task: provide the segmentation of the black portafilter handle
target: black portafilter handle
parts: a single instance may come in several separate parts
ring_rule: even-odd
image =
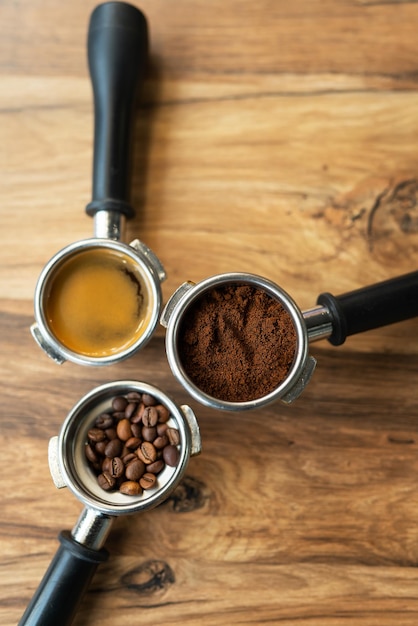
[[[129,4],[121,2],[107,2],[96,7],[90,17],[87,46],[89,67],[93,90],[94,104],[94,143],[92,200],[86,207],[87,214],[93,216],[100,210],[111,211],[123,214],[128,218],[133,217],[134,210],[130,203],[130,166],[133,138],[134,109],[138,88],[144,77],[148,55],[148,30],[146,18],[140,10]]]
[[[73,539],[69,531],[62,531],[59,536],[60,545],[38,588],[17,626],[70,626],[75,616],[78,607],[84,595],[99,564],[105,561],[108,557],[108,552],[103,548],[97,551],[84,546]]]
[[[330,343],[336,346],[343,344],[348,336],[412,318],[418,316],[418,270],[410,273],[369,286],[338,296],[334,296],[329,293],[322,293],[317,300],[317,304],[324,306],[329,310],[332,320],[332,334],[328,339]]]

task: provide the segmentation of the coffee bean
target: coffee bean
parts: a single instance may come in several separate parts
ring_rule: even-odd
[[[139,438],[141,437],[142,429],[141,425],[137,423],[132,423],[132,419],[131,421],[131,425],[132,435],[137,438]]]
[[[103,473],[108,472],[110,475],[111,471],[112,463],[112,459],[107,457],[105,457],[102,463],[101,469]]]
[[[138,458],[136,454],[133,452],[130,453],[123,456],[122,455],[122,460],[126,466],[130,461],[131,461]]]
[[[100,429],[105,430],[112,427],[114,422],[114,421],[113,417],[109,414],[105,413],[103,413],[96,418],[95,423],[96,428]]]
[[[170,444],[174,445],[178,445],[180,441],[180,437],[179,432],[177,429],[173,428],[168,428],[166,434],[169,440]]]
[[[160,423],[164,423],[168,421],[170,414],[169,410],[164,406],[161,404],[159,404],[155,406],[155,407],[158,413]]]
[[[157,401],[152,395],[145,393],[142,396],[142,400],[145,406],[153,406],[157,404]]]
[[[168,430],[168,424],[166,423],[157,423],[157,427],[156,425],[157,430],[157,434],[160,436],[166,434],[167,428]]]
[[[139,459],[143,461],[146,465],[154,462],[157,458],[157,450],[151,442],[144,441],[137,450],[136,453]]]
[[[125,471],[125,475],[127,479],[132,480],[139,480],[145,471],[145,463],[138,458],[130,461],[126,466]]]
[[[142,489],[138,482],[132,481],[126,481],[121,484],[119,489],[121,493],[125,494],[130,496],[141,495],[142,491]]]
[[[108,441],[107,439],[103,439],[105,440],[99,442],[95,444],[95,449],[96,453],[102,456],[103,455],[104,455],[106,447],[108,443]]]
[[[154,406],[149,406],[144,409],[142,417],[142,422],[145,427],[154,427],[157,425],[158,419],[158,413]]]
[[[104,431],[106,435],[107,439],[109,439],[109,440],[117,438],[117,433],[115,428],[109,428]]]
[[[154,427],[148,427],[144,426],[141,432],[142,438],[144,441],[153,442],[157,435],[157,429]]]
[[[125,470],[125,465],[121,458],[119,457],[114,457],[111,461],[110,475],[114,478],[119,478],[124,474]]]
[[[106,436],[103,430],[98,428],[93,428],[89,430],[87,435],[89,440],[94,443],[96,443],[104,440]]]
[[[131,402],[126,406],[124,413],[126,418],[129,419],[131,418],[135,411],[137,407],[137,403],[133,402]]]
[[[129,392],[126,396],[126,400],[127,398],[128,402],[133,402],[137,403],[141,401],[142,396],[143,395],[136,391],[131,391],[133,392]]]
[[[162,449],[170,443],[168,437],[165,435],[160,435],[162,436],[157,436],[153,441],[153,445],[158,449]]]
[[[159,473],[164,469],[165,465],[164,461],[162,459],[158,459],[153,463],[147,465],[146,468],[148,473],[158,474]]]
[[[137,424],[142,423],[142,418],[143,412],[145,408],[145,406],[142,402],[140,403],[139,403],[135,411],[131,417],[131,423],[133,424]]]
[[[118,436],[120,440],[125,441],[126,441],[132,437],[132,433],[131,426],[129,419],[124,418],[118,422],[116,430]]]
[[[139,483],[140,485],[144,490],[152,488],[156,483],[157,480],[155,474],[147,472],[140,478]]]
[[[105,448],[104,453],[106,457],[113,458],[121,455],[123,447],[123,442],[116,438],[108,442],[108,443]]]
[[[89,443],[85,447],[85,454],[88,460],[92,463],[96,463],[99,461],[99,457],[97,453],[95,451]]]
[[[118,396],[113,399],[112,404],[112,408],[113,408],[115,412],[119,412],[124,411],[128,403],[128,402],[126,398],[122,396]]]
[[[124,411],[113,412],[113,416],[116,421],[118,421],[125,418],[125,411]]]
[[[98,483],[101,488],[107,491],[112,490],[114,487],[116,483],[115,479],[107,472],[104,472],[98,475]]]
[[[163,450],[163,458],[166,464],[172,467],[174,467],[178,464],[179,458],[179,452],[176,446],[172,445],[167,445]]]
[[[134,450],[138,448],[141,443],[142,440],[138,437],[130,437],[125,443],[126,448],[127,448],[130,450]]]

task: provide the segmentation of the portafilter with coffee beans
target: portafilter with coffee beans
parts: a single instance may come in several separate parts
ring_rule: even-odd
[[[18,626],[69,626],[74,618],[79,604],[99,564],[108,559],[108,553],[103,546],[114,522],[118,516],[142,512],[155,507],[167,499],[182,479],[190,458],[202,451],[199,427],[192,409],[186,405],[179,406],[160,389],[144,382],[124,380],[109,383],[95,388],[83,397],[69,413],[58,435],[49,441],[49,464],[52,477],[57,488],[68,487],[84,506],[80,516],[72,531],[62,531],[59,536],[60,545],[43,579],[20,621]]]

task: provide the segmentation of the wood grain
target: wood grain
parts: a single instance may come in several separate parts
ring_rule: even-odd
[[[92,97],[86,62],[86,26],[95,1],[58,3],[47,0],[5,0],[0,6],[0,185],[2,191],[0,287],[1,470],[3,488],[0,511],[0,624],[11,626],[18,621],[57,548],[57,532],[74,525],[82,507],[67,490],[56,491],[48,471],[47,446],[72,406],[92,387],[114,379],[133,378],[157,384],[179,403],[191,404],[198,417],[203,439],[203,454],[192,459],[182,484],[166,503],[151,512],[117,519],[108,541],[109,561],[99,569],[75,619],[75,626],[160,623],[171,625],[267,624],[325,626],[415,626],[418,620],[417,431],[418,323],[416,319],[353,337],[338,349],[323,341],[311,346],[319,365],[309,386],[294,405],[277,404],[256,412],[229,414],[199,406],[173,378],[166,360],[162,327],[142,352],[124,363],[103,369],[85,368],[68,363],[59,367],[42,354],[30,336],[35,283],[43,265],[65,244],[91,236],[93,224],[83,211],[90,199],[93,128]],[[139,5],[148,17],[151,35],[151,64],[137,113],[133,189],[136,217],[127,225],[126,240],[141,237],[162,259],[169,275],[163,289],[165,301],[180,283],[232,270],[254,271],[279,283],[306,310],[323,290],[337,294],[414,270],[418,263],[418,140],[416,2],[353,0],[236,1],[144,0]]]

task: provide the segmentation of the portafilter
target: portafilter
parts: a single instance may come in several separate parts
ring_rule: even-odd
[[[123,380],[105,384],[90,391],[71,410],[61,428],[59,435],[49,441],[49,465],[53,480],[57,488],[68,487],[84,507],[80,516],[72,531],[62,531],[59,536],[60,545],[45,575],[20,621],[18,626],[67,626],[71,624],[81,600],[89,585],[98,566],[108,558],[108,553],[103,546],[114,521],[118,516],[142,512],[157,506],[167,499],[182,479],[191,456],[199,454],[201,450],[201,441],[198,423],[192,409],[186,405],[179,406],[166,394],[156,387],[147,383],[129,380]],[[155,486],[139,495],[126,495],[118,491],[104,491],[98,483],[96,473],[89,463],[86,454],[89,432],[94,426],[97,417],[111,411],[112,402],[115,397],[128,395],[133,393],[150,395],[168,410],[169,419],[166,423],[179,433],[178,460],[175,466],[166,465],[159,474]]]
[[[337,296],[325,292],[319,296],[315,307],[302,311],[291,296],[271,280],[254,274],[233,272],[213,276],[196,283],[190,281],[182,284],[169,299],[162,313],[161,324],[166,327],[166,354],[173,374],[194,399],[213,408],[234,411],[258,408],[277,400],[290,403],[300,395],[314,372],[316,360],[309,352],[310,343],[325,338],[334,346],[342,345],[349,336],[418,316],[418,271],[403,275]],[[245,397],[246,383],[252,385],[257,375],[254,360],[258,350],[267,355],[266,346],[275,350],[277,359],[263,363],[258,359],[260,378],[273,380],[282,357],[281,349],[284,333],[289,334],[290,327],[293,345],[286,373],[278,383],[252,397]],[[251,329],[251,341],[246,344],[245,332],[252,305],[252,300],[262,294],[285,311],[287,321],[284,329],[277,325],[276,313],[259,318],[258,325]],[[251,294],[231,311],[227,310],[236,288],[246,286]],[[211,379],[224,389],[227,377],[232,380],[235,396],[227,397],[212,390]],[[263,336],[262,331],[265,324],[270,324],[270,335]],[[237,352],[236,360],[231,364],[232,347]],[[228,337],[229,344],[222,345],[222,337]]]
[[[88,61],[94,96],[94,143],[92,200],[86,207],[86,213],[94,219],[94,237],[70,244],[53,256],[43,269],[37,282],[34,299],[35,322],[31,328],[32,335],[43,350],[59,364],[67,360],[84,365],[107,365],[129,357],[149,340],[158,322],[161,306],[161,283],[166,277],[163,265],[147,245],[136,238],[128,245],[121,241],[125,220],[134,216],[134,210],[130,203],[130,184],[136,96],[144,78],[148,54],[148,27],[146,18],[138,8],[122,2],[108,2],[97,6],[91,14],[87,38]]]

